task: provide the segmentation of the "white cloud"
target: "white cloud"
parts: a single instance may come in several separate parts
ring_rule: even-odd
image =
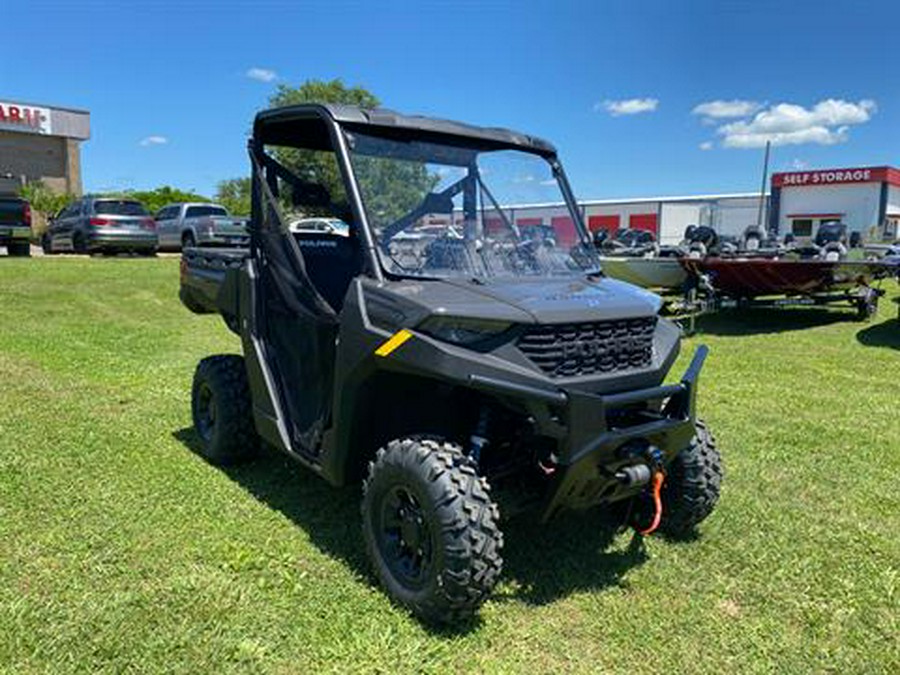
[[[259,67],[251,67],[245,72],[246,77],[262,82],[266,82],[266,83],[274,81],[277,77],[277,73],[273,70]]]
[[[707,118],[721,119],[722,118],[736,118],[748,116],[758,111],[762,106],[758,103],[754,101],[734,99],[729,101],[721,100],[710,101],[699,104],[693,109],[692,113]]]
[[[800,171],[804,170],[809,169],[809,163],[803,160],[795,158],[790,165],[792,170]]]
[[[751,118],[727,123],[718,127],[717,134],[721,136],[723,148],[762,148],[769,140],[774,146],[809,144],[832,145],[848,141],[849,126],[867,123],[878,109],[874,101],[865,99],[856,103],[837,99],[825,99],[809,108],[789,103],[781,103],[760,111]]]
[[[711,141],[706,141],[701,143],[700,142],[699,148],[704,151],[712,150],[715,144]]]
[[[157,145],[163,145],[168,143],[168,138],[160,135],[152,135],[144,138],[138,143],[142,146],[147,147]]]
[[[657,109],[659,101],[655,98],[632,98],[634,99],[616,100],[606,100],[602,102],[598,102],[593,106],[595,111],[605,110],[613,116],[631,115],[648,112],[652,112]]]

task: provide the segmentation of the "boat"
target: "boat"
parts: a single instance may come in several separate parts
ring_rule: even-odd
[[[775,295],[812,295],[846,290],[868,285],[873,281],[889,275],[889,266],[880,261],[814,260],[779,258],[727,258],[708,257],[700,259],[683,258],[679,260],[688,273],[696,276],[704,275],[717,293],[736,298],[752,298]]]
[[[643,230],[629,229],[620,229],[612,240],[603,229],[594,233],[594,243],[600,254],[600,262],[605,274],[611,277],[649,289],[681,290],[688,278],[685,268],[679,263],[678,258],[683,252],[672,247],[659,247],[652,233]]]
[[[688,279],[688,273],[678,257],[646,257],[600,256],[601,267],[608,276],[649,289],[658,289],[677,290],[682,288]]]

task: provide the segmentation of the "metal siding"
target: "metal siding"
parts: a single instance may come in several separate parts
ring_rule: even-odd
[[[781,234],[791,232],[791,219],[788,214],[813,214],[844,213],[842,220],[851,232],[856,231],[861,232],[867,241],[875,236],[874,229],[878,229],[881,194],[881,183],[852,183],[820,186],[781,187],[780,194],[778,229]]]
[[[86,113],[80,113],[56,109],[51,109],[51,132],[53,136],[61,136],[81,140],[86,140],[90,138],[90,116]]]

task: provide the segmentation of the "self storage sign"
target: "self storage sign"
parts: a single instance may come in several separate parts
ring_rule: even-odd
[[[0,129],[5,130],[44,134],[51,134],[51,127],[50,110],[42,107],[0,101]]]
[[[777,187],[790,186],[809,186],[880,181],[884,181],[884,168],[858,168],[780,173],[773,175],[773,185]]]

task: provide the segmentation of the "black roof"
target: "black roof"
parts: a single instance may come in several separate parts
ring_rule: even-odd
[[[455,137],[459,139],[471,139],[484,142],[485,147],[518,148],[548,156],[556,156],[556,148],[550,143],[540,138],[503,128],[477,126],[454,121],[415,115],[404,115],[388,109],[369,109],[340,104],[301,104],[265,110],[257,114],[254,123],[254,135],[265,143],[275,142],[288,136],[285,126],[329,118],[341,126],[363,129],[368,128],[375,132],[404,134],[410,132],[429,137]]]

